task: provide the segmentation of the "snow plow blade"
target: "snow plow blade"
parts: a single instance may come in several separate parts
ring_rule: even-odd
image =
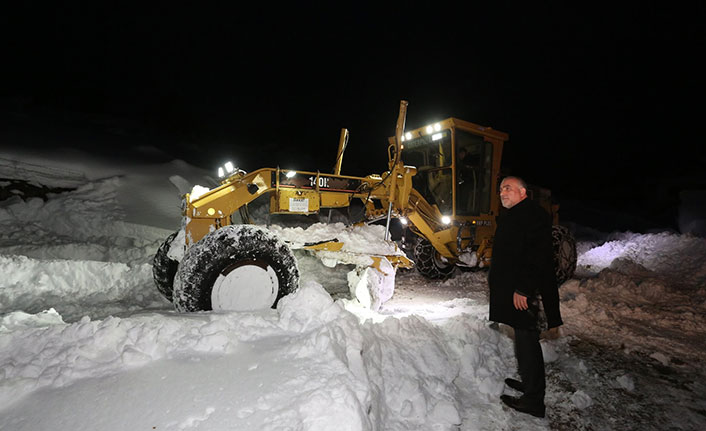
[[[388,260],[395,268],[411,268],[415,265],[411,260],[404,255],[400,254],[393,254],[391,255],[368,255],[372,260],[371,266],[376,269],[380,270],[381,261],[383,258]],[[302,247],[297,247],[289,242],[290,247],[294,249],[300,248],[314,252],[318,252],[322,251],[329,252],[340,252],[345,244],[337,239],[333,239],[331,240],[326,240],[313,243],[307,243]],[[345,254],[341,256],[341,263],[351,263],[349,257],[348,259]],[[332,258],[336,256],[333,254],[327,254],[326,258]]]
[[[372,310],[376,311],[393,296],[397,268],[411,268],[415,265],[397,246],[394,242],[386,241],[379,239],[378,244],[384,243],[386,247],[378,246],[376,251],[383,249],[389,252],[385,254],[372,253],[360,244],[370,244],[370,238],[358,232],[364,232],[365,227],[345,228],[344,236],[348,238],[347,242],[341,241],[337,238],[305,243],[285,239],[285,243],[293,250],[305,250],[320,261],[326,267],[333,268],[340,264],[347,265],[352,265],[356,267],[347,273],[347,284],[351,297],[356,299],[363,306]],[[286,238],[291,231],[284,229],[280,233]],[[311,233],[316,236],[316,226]]]

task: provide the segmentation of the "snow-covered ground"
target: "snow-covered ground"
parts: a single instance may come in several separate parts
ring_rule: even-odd
[[[347,297],[341,284],[347,270],[326,268],[301,258],[302,289],[280,301],[275,311],[179,313],[157,292],[152,280],[151,258],[163,240],[179,227],[179,196],[172,183],[208,184],[208,173],[178,161],[153,165],[101,160],[77,153],[62,163],[52,155],[40,156],[2,150],[0,168],[0,178],[25,179],[34,184],[75,189],[27,199],[27,191],[4,179],[0,187],[18,196],[0,200],[0,430],[412,430],[627,430],[706,430],[706,240],[672,233],[649,234],[615,233],[580,244],[577,276],[560,288],[565,326],[541,340],[548,372],[547,419],[538,419],[505,409],[499,399],[505,377],[516,376],[510,330],[488,323],[486,273],[460,272],[445,282],[429,282],[414,271],[399,271],[395,296],[377,312],[366,310]]]

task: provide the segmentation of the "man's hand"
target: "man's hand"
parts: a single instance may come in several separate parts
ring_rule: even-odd
[[[522,295],[515,292],[513,295],[513,299],[514,307],[518,310],[528,310],[527,297]]]

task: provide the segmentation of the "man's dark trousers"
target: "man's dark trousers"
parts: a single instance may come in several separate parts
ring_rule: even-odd
[[[535,329],[523,329],[515,328],[515,352],[520,376],[525,388],[522,398],[532,405],[544,405],[545,385],[545,376],[543,356],[539,340],[539,331]]]

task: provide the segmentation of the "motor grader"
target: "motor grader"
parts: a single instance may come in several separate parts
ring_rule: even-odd
[[[452,117],[416,130],[405,130],[407,102],[402,100],[394,136],[388,139],[388,171],[363,177],[341,175],[341,166],[349,135],[345,128],[341,133],[333,173],[265,168],[248,173],[228,165],[218,188],[195,190],[183,196],[183,227],[163,243],[154,259],[154,278],[158,288],[181,311],[221,309],[246,310],[274,307],[279,299],[298,288],[299,274],[292,248],[302,249],[325,260],[356,265],[349,275],[351,294],[375,310],[392,295],[396,269],[414,267],[427,278],[438,279],[450,277],[457,266],[471,270],[489,267],[492,257],[492,242],[500,209],[498,191],[503,144],[509,139],[505,133]],[[284,240],[268,229],[249,223],[248,204],[263,195],[269,195],[269,213],[274,214],[314,215],[325,209],[346,208],[358,201],[364,208],[364,223],[385,223],[384,240],[389,245],[382,254],[370,253],[361,256],[336,237],[296,244]],[[561,283],[572,275],[576,264],[575,244],[567,230],[557,225],[557,205],[552,205],[548,190],[536,189],[530,195],[552,213],[555,222],[554,239],[558,279]],[[396,219],[414,235],[412,260],[390,240],[390,223]]]

